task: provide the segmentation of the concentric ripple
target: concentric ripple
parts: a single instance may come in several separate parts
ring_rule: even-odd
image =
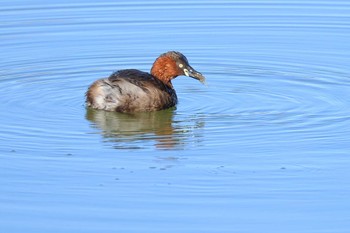
[[[273,150],[275,145],[293,145],[315,149],[316,145],[327,143],[331,145],[347,141],[348,127],[349,72],[347,68],[348,26],[344,21],[348,16],[345,10],[349,8],[347,3],[337,2],[317,4],[288,3],[282,4],[247,2],[229,3],[225,1],[205,2],[201,5],[191,1],[181,2],[187,7],[180,7],[178,3],[152,1],[146,4],[138,2],[122,3],[70,3],[34,4],[26,8],[9,4],[2,7],[0,44],[6,59],[0,64],[1,72],[0,87],[2,91],[2,136],[5,140],[3,150],[50,151],[52,147],[63,153],[77,151],[92,144],[97,147],[123,149],[172,149],[203,148],[210,149],[220,147]],[[187,56],[191,64],[208,78],[206,87],[189,78],[179,76],[174,82],[180,102],[177,108],[165,113],[128,117],[122,115],[91,112],[87,111],[84,104],[84,95],[87,87],[95,79],[107,76],[117,69],[134,68],[148,71],[157,55],[168,50],[180,50]]]
[[[205,141],[205,145],[231,145],[242,144],[247,147],[252,147],[262,144],[275,143],[273,144],[284,143],[291,145],[298,142],[307,143],[320,143],[324,142],[335,143],[339,140],[345,140],[350,130],[342,128],[350,124],[348,111],[349,107],[348,97],[349,81],[346,77],[350,75],[346,73],[336,73],[331,69],[316,70],[321,67],[315,67],[304,64],[277,64],[260,62],[253,66],[239,64],[231,65],[218,61],[215,65],[216,71],[206,75],[216,80],[209,80],[207,90],[194,89],[199,92],[194,94],[194,90],[181,91],[182,101],[186,104],[180,112],[195,111],[206,124],[207,137]]]
[[[349,232],[349,200],[350,91],[350,4],[348,0],[280,1],[232,0],[151,0],[105,1],[57,0],[2,0],[0,6],[0,111],[0,210],[1,232],[168,232],[233,232],[295,232]],[[180,76],[173,81],[180,103],[174,108],[153,113],[124,114],[86,109],[84,93],[93,81],[120,69],[131,68],[149,71],[156,57],[169,50],[176,50],[185,54],[192,66],[206,76],[207,84],[203,85],[196,80]]]

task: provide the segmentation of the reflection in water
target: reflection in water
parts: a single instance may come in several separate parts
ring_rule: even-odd
[[[159,149],[169,149],[176,148],[184,144],[183,140],[186,138],[183,130],[176,129],[173,125],[174,108],[155,112],[135,113],[129,114],[99,110],[87,108],[86,119],[93,122],[93,126],[101,129],[102,136],[108,140],[106,141],[115,143],[114,147],[118,149],[132,149],[143,148],[154,144]]]

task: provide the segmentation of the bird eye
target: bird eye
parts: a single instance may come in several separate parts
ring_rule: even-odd
[[[183,68],[183,64],[179,64],[179,67],[182,68]]]

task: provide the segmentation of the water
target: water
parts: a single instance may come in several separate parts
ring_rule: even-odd
[[[0,6],[0,46],[1,50],[0,77],[1,101],[0,128],[0,232],[239,232],[348,232],[350,225],[349,177],[350,111],[350,57],[350,4],[346,1],[213,1],[102,1],[5,1]],[[127,115],[85,109],[84,94],[88,86],[96,79],[107,76],[117,69],[134,68],[149,71],[154,60],[160,53],[176,49],[186,55],[191,65],[207,77],[207,87],[188,77],[178,77],[173,83],[177,91],[179,102],[178,107],[161,112]]]

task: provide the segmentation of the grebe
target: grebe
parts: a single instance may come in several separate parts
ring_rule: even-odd
[[[170,51],[160,55],[153,64],[150,74],[136,69],[128,69],[117,71],[107,78],[101,79],[94,82],[88,89],[86,93],[86,101],[88,106],[97,109],[101,109],[109,111],[126,112],[143,112],[160,110],[172,107],[177,104],[177,96],[172,84],[170,81],[178,76],[183,75],[196,79],[203,83],[205,82],[205,77],[190,66],[186,57],[179,52],[174,51]]]

